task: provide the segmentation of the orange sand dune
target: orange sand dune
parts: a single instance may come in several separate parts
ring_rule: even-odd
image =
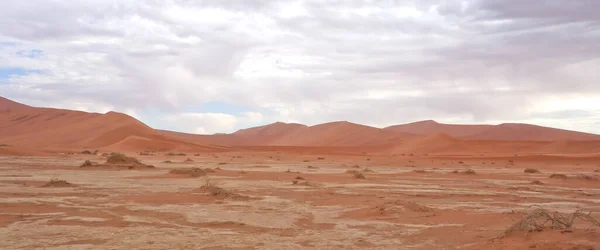
[[[103,114],[57,109],[32,107],[1,98],[0,103],[0,144],[12,146],[1,148],[0,154],[32,154],[32,152],[52,152],[68,150],[97,149],[128,152],[153,151],[210,152],[240,150],[279,150],[303,152],[313,152],[317,149],[336,154],[365,152],[387,154],[410,153],[453,154],[469,155],[478,154],[587,154],[600,153],[600,135],[590,134],[525,124],[479,125],[460,125],[440,124],[433,121],[426,121],[388,127],[383,129],[342,121],[309,126],[298,124],[275,123],[263,126],[240,130],[231,134],[199,135],[160,130],[156,130],[127,115],[114,112]]]
[[[453,137],[459,137],[471,135],[480,133],[494,126],[492,125],[467,125],[445,124],[438,123],[432,120],[422,121],[412,123],[390,126],[383,129],[385,130],[394,131],[407,133],[418,134],[432,135],[437,134],[446,134]]]
[[[528,141],[543,141],[566,140],[576,140],[580,141],[595,140],[600,140],[600,135],[586,133],[526,124],[512,124],[508,123],[497,125],[465,125],[443,124],[430,120],[400,125],[396,125],[384,128],[384,130],[427,135],[431,135],[443,133],[457,138],[473,140],[505,140]]]
[[[333,122],[307,127],[297,129],[269,143],[274,146],[322,146],[353,147],[359,146],[388,145],[393,144],[406,139],[414,137],[414,135],[404,133],[385,131],[381,129],[343,121],[344,122]]]

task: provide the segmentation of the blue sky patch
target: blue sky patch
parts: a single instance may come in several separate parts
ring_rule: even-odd
[[[31,74],[36,73],[41,73],[41,71],[39,70],[34,70],[22,68],[0,68],[0,79],[7,79],[11,78],[15,76],[22,76]]]
[[[22,57],[23,57],[32,58],[30,59],[38,58],[44,55],[44,51],[42,50],[37,49],[33,49],[31,50],[26,50],[18,51],[16,54]]]

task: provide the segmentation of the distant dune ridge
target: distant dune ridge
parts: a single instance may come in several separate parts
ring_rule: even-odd
[[[272,124],[240,130],[231,134],[199,135],[153,129],[132,117],[121,113],[111,112],[104,114],[58,109],[32,107],[0,97],[0,154],[11,155],[26,155],[44,152],[57,152],[87,149],[96,149],[129,152],[152,151],[211,152],[267,147],[353,148],[355,152],[362,151],[376,150],[381,153],[394,154],[400,153],[471,154],[492,152],[501,153],[559,154],[564,153],[600,153],[600,135],[525,124],[469,125],[442,124],[431,120],[387,127],[382,129],[343,121],[326,123],[313,126],[307,126],[302,124],[277,122]]]

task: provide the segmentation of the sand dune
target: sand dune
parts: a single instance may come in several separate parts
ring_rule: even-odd
[[[387,127],[384,130],[426,135],[432,135],[442,133],[458,138],[472,140],[505,140],[528,141],[543,141],[566,140],[584,141],[595,140],[600,140],[600,135],[591,134],[587,133],[546,127],[527,124],[520,124],[508,123],[497,125],[467,125],[445,124],[438,123],[431,120]]]
[[[293,123],[289,124],[280,122],[258,127],[243,129],[231,134],[199,135],[153,129],[145,124],[125,114],[114,112],[103,114],[57,109],[31,107],[3,98],[0,101],[0,144],[9,146],[0,148],[0,154],[9,154],[13,155],[88,149],[99,149],[128,152],[151,151],[171,151],[192,152],[240,150],[280,150],[306,152],[315,152],[306,148],[321,149],[328,152],[343,153],[374,152],[395,154],[400,153],[459,154],[580,154],[600,152],[600,136],[591,134],[524,124],[480,125],[460,125],[442,124],[432,121],[425,121],[388,127],[383,129],[342,121],[309,126]]]
[[[467,136],[484,132],[485,130],[490,129],[494,125],[466,125],[444,124],[438,123],[432,120],[425,121],[421,121],[412,123],[391,126],[384,128],[384,130],[402,132],[416,134],[432,135],[439,134],[446,134],[453,137],[460,137]]]

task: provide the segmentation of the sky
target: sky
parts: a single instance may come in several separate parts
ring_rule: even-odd
[[[64,108],[103,113],[112,110],[128,114],[155,128],[194,133],[228,133],[243,128],[277,122],[295,122],[311,125],[334,121],[347,121],[378,127],[431,119],[444,123],[470,123],[497,124],[507,122],[529,123],[595,133],[600,133],[600,17],[600,1],[590,0],[569,1],[475,0],[336,1],[326,0],[276,1],[256,0],[147,0],[90,0],[86,1],[48,0],[0,1],[0,96],[34,106]]]

